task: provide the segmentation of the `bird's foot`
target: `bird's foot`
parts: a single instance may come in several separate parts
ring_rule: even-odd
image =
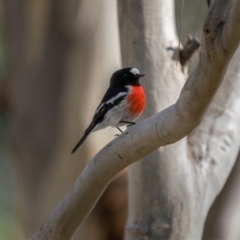
[[[116,127],[122,134],[123,132],[119,127]]]
[[[127,124],[127,127],[130,126],[137,124],[135,122],[121,121],[120,122],[120,123]]]
[[[119,127],[115,127],[122,133],[120,134],[115,134],[114,137],[116,137],[120,136],[123,132]]]

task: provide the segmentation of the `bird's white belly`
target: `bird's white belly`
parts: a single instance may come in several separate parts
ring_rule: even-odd
[[[109,126],[116,127],[119,125],[118,123],[122,120],[124,121],[128,121],[130,122],[135,120],[138,116],[134,116],[130,114],[127,107],[126,100],[123,100],[119,105],[114,107],[106,113],[106,114],[103,121],[101,123],[97,124],[93,131],[97,131],[97,130],[105,128]],[[121,124],[121,125],[125,125],[123,124]]]

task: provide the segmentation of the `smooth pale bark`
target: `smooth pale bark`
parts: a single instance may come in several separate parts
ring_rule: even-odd
[[[127,166],[157,149],[158,148],[175,142],[187,135],[198,125],[207,107],[219,86],[223,77],[228,63],[239,43],[240,32],[235,30],[235,26],[240,26],[240,15],[238,11],[240,4],[240,0],[230,1],[217,1],[217,3],[209,11],[205,25],[199,64],[193,73],[188,79],[182,90],[179,98],[176,103],[157,114],[144,120],[132,127],[119,137],[111,142],[106,146],[93,158],[80,175],[71,189],[53,211],[44,224],[39,230],[31,239],[69,239],[74,233],[79,224],[84,220],[91,210],[111,179],[120,171]],[[145,37],[143,32],[138,32],[139,28],[136,31],[136,23],[141,26],[142,31],[146,31],[143,15],[150,22],[156,23],[151,18],[155,14],[148,15],[144,15],[144,10],[146,9],[149,2],[145,1],[132,1],[137,5],[127,9],[126,16],[133,14],[133,10],[138,12],[139,19],[133,23],[129,22],[127,32],[130,31],[133,39],[137,40],[154,38],[156,41],[160,36],[155,36],[147,35]],[[152,55],[142,52],[140,47],[136,49],[128,48],[130,58],[135,55],[138,55],[137,61],[144,59],[150,59]],[[222,23],[223,16],[227,16],[226,21]],[[184,193],[179,191],[178,195],[184,195]],[[229,8],[229,4],[233,4],[232,8]],[[134,41],[130,41],[129,44],[134,44]],[[194,166],[183,165],[190,168]],[[151,73],[150,69],[146,74]]]
[[[129,176],[129,216],[126,231],[126,239],[143,239],[147,237],[151,239],[200,239],[206,214],[212,202],[224,183],[234,162],[239,145],[239,118],[238,114],[229,119],[227,111],[221,118],[215,116],[217,111],[212,109],[217,105],[220,112],[227,108],[231,113],[235,113],[240,106],[236,95],[238,95],[239,83],[232,76],[227,78],[220,91],[215,98],[201,125],[191,136],[187,144],[185,139],[173,145],[163,148],[149,155],[142,161],[138,162],[130,167]],[[172,2],[150,3],[144,2],[140,3],[143,14],[144,28],[138,25],[139,20],[134,22],[139,11],[136,7],[136,2],[119,2],[122,6],[120,18],[123,47],[122,48],[124,65],[136,62],[146,71],[150,70],[150,74],[159,76],[158,82],[151,76],[146,84],[149,92],[149,98],[154,108],[163,108],[167,100],[170,105],[176,95],[170,99],[172,91],[179,89],[178,83],[181,79],[180,73],[174,78],[168,77],[179,70],[171,66],[172,60],[168,57],[162,61],[164,68],[156,67],[156,62],[160,61],[172,39],[172,34],[168,34],[171,28],[173,34],[175,30],[167,25],[167,30],[161,24],[158,12],[173,12]],[[144,39],[137,52],[132,43],[132,31],[140,32]],[[202,175],[212,171],[212,164],[218,164],[215,170],[218,177],[217,181],[210,174],[205,180]],[[217,125],[218,132],[213,133],[205,130],[204,138],[199,136],[204,129],[209,129],[213,123]],[[155,43],[147,37],[152,34],[147,31],[155,31],[156,35],[165,37],[159,37],[159,42]],[[151,52],[147,64],[141,56],[135,56],[139,52]],[[218,6],[211,6],[216,11],[224,10],[224,6],[218,2]],[[202,161],[199,161],[199,154],[192,154],[200,149],[203,151]],[[229,127],[234,128],[236,132],[229,140]],[[208,19],[205,26],[205,32],[208,36],[210,31]],[[223,139],[216,145],[216,134],[219,138],[219,130]],[[206,144],[211,151],[209,156],[204,152]],[[133,22],[132,28],[127,34],[125,28]],[[203,51],[201,52],[199,64],[208,63],[202,59]],[[208,163],[208,169],[201,170],[205,161]],[[216,58],[213,48],[210,62]],[[131,9],[128,17],[124,16],[126,9]],[[168,14],[168,21],[175,21]],[[162,95],[155,94],[163,89]],[[199,97],[205,97],[200,93],[196,93]],[[166,83],[172,87],[167,88]],[[152,26],[158,26],[157,30]],[[206,46],[208,42],[202,42]],[[148,116],[147,110],[144,116]],[[222,155],[221,145],[224,151]],[[213,159],[213,151],[216,154]],[[162,15],[163,20],[167,17]],[[234,92],[230,97],[230,92]],[[210,183],[207,187],[205,183]]]
[[[239,81],[236,62],[235,60],[229,71],[228,75],[208,110],[201,125],[188,139],[184,139],[175,144],[160,149],[149,155],[129,168],[129,215],[126,230],[126,239],[200,239],[205,219],[208,209],[224,183],[235,160],[239,144],[239,114],[235,114],[239,108]],[[144,115],[148,116],[150,110],[161,109],[175,101],[182,77],[173,61],[166,53],[166,48],[177,46],[175,36],[175,46],[172,40],[175,30],[173,26],[173,15],[169,11],[173,12],[173,5],[171,1],[165,2],[154,1],[150,3],[146,1],[141,1],[137,3],[133,1],[120,1],[120,27],[123,61],[124,65],[138,64],[143,72],[147,72],[151,77],[144,83],[147,89],[149,105]],[[224,15],[229,14],[225,12],[229,3],[219,1],[210,9],[219,13],[222,9]],[[205,37],[213,31],[208,17],[205,27]],[[209,62],[216,60],[215,49],[209,52]],[[202,50],[200,57],[199,67],[207,63]],[[142,52],[147,56],[152,56],[147,59],[138,57]],[[206,46],[211,43],[202,41]],[[213,43],[219,41],[213,37]],[[221,15],[217,17],[221,23]],[[160,14],[167,11],[168,15]],[[163,36],[156,39],[156,36]]]
[[[147,94],[147,106],[143,116],[145,118],[154,114],[172,104],[177,100],[186,77],[176,63],[172,58],[173,52],[166,50],[170,48],[177,48],[179,43],[175,32],[174,5],[172,1],[132,1],[119,1],[119,13],[120,31],[123,61],[124,66],[136,64],[147,76],[143,84]],[[173,223],[173,212],[181,218],[185,215],[180,213],[181,209],[181,205],[168,199],[173,199],[172,194],[177,190],[170,188],[180,182],[181,174],[187,173],[189,168],[183,159],[186,155],[186,139],[151,153],[142,160],[130,166],[128,174],[129,184],[128,198],[129,202],[128,218],[125,235],[125,239],[141,239],[147,237],[151,239],[161,239],[161,237],[169,237]],[[182,218],[179,223],[184,229],[186,224]],[[144,28],[138,23],[144,21]],[[177,175],[178,168],[182,171]],[[140,57],[143,54],[150,57]]]
[[[223,189],[219,195],[216,199],[208,214],[204,229],[203,240],[240,240],[240,231],[239,227],[240,217],[240,193],[239,189],[240,175],[240,156],[238,156],[237,160],[231,173]]]

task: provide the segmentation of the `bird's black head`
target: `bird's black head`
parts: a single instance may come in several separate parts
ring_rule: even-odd
[[[138,86],[140,85],[139,80],[139,78],[144,76],[144,74],[140,74],[140,71],[136,68],[132,68],[128,67],[130,68],[123,68],[113,73],[112,78],[111,76],[110,82],[111,86],[124,86],[129,85]]]

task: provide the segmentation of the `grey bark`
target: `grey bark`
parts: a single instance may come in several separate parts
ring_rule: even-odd
[[[142,160],[130,166],[129,171],[129,214],[126,228],[125,239],[200,239],[205,219],[212,202],[222,187],[234,163],[239,146],[239,128],[238,124],[240,117],[236,112],[239,107],[239,80],[238,73],[233,69],[238,69],[237,61],[235,60],[231,67],[227,76],[205,115],[201,125],[188,137],[174,144],[160,149],[149,155]],[[171,59],[166,53],[167,48],[173,48],[177,46],[177,40],[175,34],[173,14],[174,10],[172,2],[149,1],[119,1],[120,7],[120,27],[123,61],[124,65],[137,64],[143,72],[147,72],[148,80],[144,83],[148,94],[148,106],[143,117],[150,116],[149,109],[153,111],[160,110],[171,104],[177,97],[181,87],[181,81],[183,77]],[[227,16],[231,2],[215,1],[209,12],[204,28],[205,35],[201,45],[209,50],[201,52],[197,71],[207,63],[217,60],[216,49],[210,50],[210,46],[223,41],[216,38],[217,33],[212,32],[212,25],[209,21],[215,13],[219,23],[215,25],[220,29]],[[144,53],[149,58],[140,58],[140,53]],[[191,85],[187,83],[182,91]],[[207,40],[210,33],[212,41]],[[168,13],[172,13],[167,16],[160,13]],[[210,55],[206,58],[202,57],[206,54]],[[172,40],[174,34],[175,42]]]
[[[205,224],[204,232],[202,240],[229,240],[227,239],[236,240],[240,240],[240,231],[239,227],[240,217],[240,193],[239,188],[240,176],[239,171],[240,173],[240,159],[239,154],[237,160],[229,177],[223,189],[214,202],[208,214]]]

